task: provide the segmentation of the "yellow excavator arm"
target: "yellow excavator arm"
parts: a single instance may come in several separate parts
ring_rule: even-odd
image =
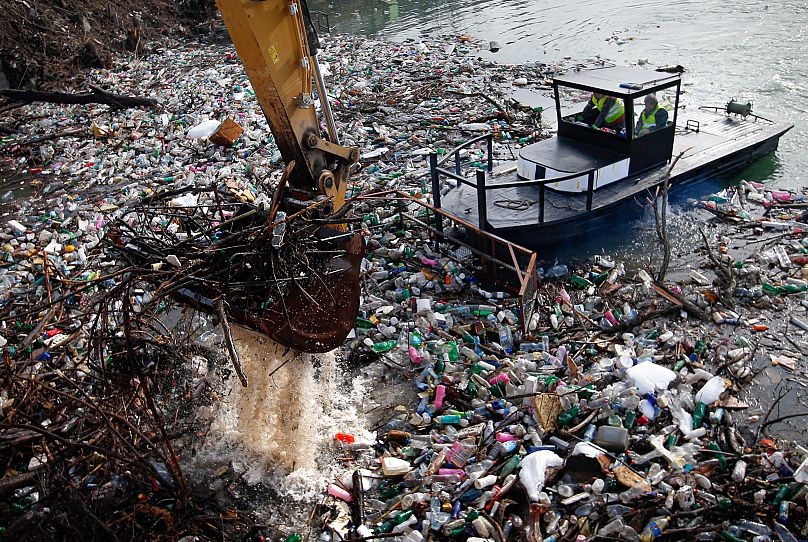
[[[344,147],[340,143],[317,60],[318,38],[312,26],[305,0],[217,0],[218,7],[287,167],[284,173],[289,189],[282,182],[276,191],[270,216],[274,214],[276,204],[287,212],[315,206],[307,200],[316,200],[319,217],[328,217],[343,206],[351,166],[359,160],[359,149]],[[296,351],[323,352],[339,346],[353,326],[359,307],[360,283],[360,264],[364,254],[364,244],[361,234],[348,231],[348,226],[335,217],[333,221],[315,232],[321,255],[309,254],[309,278],[295,280],[296,288],[290,288],[282,300],[261,311],[249,311],[240,307],[231,307],[227,310],[235,322],[259,332]],[[319,98],[328,136],[323,138],[314,103],[315,89]],[[274,257],[270,248],[266,248],[268,258]]]
[[[317,60],[318,38],[311,22],[305,0],[218,0],[216,2],[284,160],[296,164],[289,181],[291,186],[312,196],[323,194],[332,198],[331,212],[343,206],[350,166],[359,160],[359,149],[341,147]],[[316,88],[328,133],[328,139],[322,137],[314,102],[314,88]]]

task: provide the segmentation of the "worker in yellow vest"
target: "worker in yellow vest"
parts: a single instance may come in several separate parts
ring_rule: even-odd
[[[635,129],[635,137],[643,136],[647,134],[663,128],[667,125],[668,117],[668,112],[658,104],[658,100],[654,94],[647,94],[644,99],[644,108],[639,117]]]
[[[624,127],[625,113],[623,100],[595,92],[580,115],[578,119],[596,129],[605,128],[616,131],[621,131]]]

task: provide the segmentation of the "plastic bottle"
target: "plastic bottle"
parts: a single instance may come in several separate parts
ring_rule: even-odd
[[[640,536],[641,542],[651,542],[660,536],[670,522],[670,516],[661,516],[651,520],[646,526]]]
[[[701,428],[706,411],[706,405],[699,401],[696,405],[692,417],[692,424],[694,429]]]
[[[545,278],[552,279],[563,277],[569,273],[569,269],[566,265],[557,263],[547,270],[545,274]]]
[[[779,538],[781,542],[798,542],[798,540],[785,526],[775,520],[773,523],[775,532]]]
[[[772,534],[772,530],[767,526],[761,523],[743,519],[737,520],[733,523],[740,528],[756,535],[766,536],[770,536]]]
[[[625,524],[622,519],[623,518],[617,517],[603,527],[597,531],[597,535],[601,537],[606,537],[609,535],[620,533],[625,527]]]
[[[524,342],[520,344],[519,349],[522,352],[528,353],[544,351],[543,344],[534,342]]]
[[[607,505],[606,510],[608,517],[621,517],[633,511],[634,509],[630,507],[620,504]]]
[[[731,476],[734,481],[739,482],[743,481],[746,478],[747,464],[744,460],[738,460],[735,465]]]
[[[446,389],[444,385],[440,384],[436,386],[435,393],[435,398],[433,402],[435,407],[436,411],[440,411],[443,406],[443,403]]]
[[[639,486],[634,486],[620,493],[619,496],[620,500],[624,503],[630,502],[645,493],[644,489]]]
[[[499,334],[500,344],[507,353],[511,353],[513,350],[513,335],[510,326],[502,324],[499,327]]]
[[[382,353],[390,351],[397,347],[398,343],[396,340],[390,340],[378,342],[373,344],[372,349],[378,353]]]

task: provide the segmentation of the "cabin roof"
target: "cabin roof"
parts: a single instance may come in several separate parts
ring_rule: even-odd
[[[651,91],[674,84],[681,79],[680,75],[646,70],[633,67],[610,67],[573,72],[555,77],[554,84],[589,90],[602,90],[604,94],[624,98],[632,98],[646,94]],[[631,84],[632,88],[626,88],[619,86],[625,83]]]

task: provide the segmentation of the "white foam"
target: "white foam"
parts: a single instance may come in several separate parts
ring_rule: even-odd
[[[316,500],[341,470],[335,459],[334,436],[337,432],[353,434],[363,440],[373,442],[373,436],[363,427],[364,420],[357,410],[365,398],[364,379],[355,379],[347,392],[340,389],[339,372],[334,353],[318,354],[300,354],[289,350],[263,335],[234,326],[233,335],[250,386],[244,388],[234,376],[224,385],[204,447],[199,456],[201,462],[216,465],[230,462],[249,484],[265,483],[275,489],[280,496],[302,501]],[[314,367],[319,360],[319,370]]]

